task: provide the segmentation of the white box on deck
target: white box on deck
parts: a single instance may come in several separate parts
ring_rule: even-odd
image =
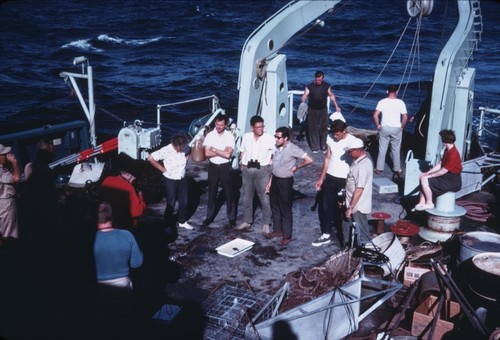
[[[381,194],[396,193],[398,192],[398,188],[397,184],[393,182],[386,178],[380,177],[378,177],[373,179],[373,187],[377,193]]]

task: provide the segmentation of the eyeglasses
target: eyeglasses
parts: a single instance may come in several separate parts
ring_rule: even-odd
[[[274,135],[274,138],[279,139],[285,138],[281,136]]]

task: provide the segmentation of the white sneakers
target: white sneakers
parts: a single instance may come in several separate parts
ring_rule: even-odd
[[[418,204],[410,211],[414,212],[415,211],[424,211],[430,209],[434,209],[435,206],[432,204]]]
[[[187,221],[183,223],[179,223],[179,227],[184,228],[188,230],[191,230],[195,227],[191,226]]]
[[[322,245],[327,244],[331,242],[331,236],[328,234],[322,234],[321,237],[313,242],[312,241],[312,245],[317,247]]]
[[[270,225],[268,224],[263,224],[263,233],[266,234],[270,233]]]
[[[251,227],[251,224],[246,222],[242,222],[241,224],[234,228],[237,230],[242,230],[247,229]]]

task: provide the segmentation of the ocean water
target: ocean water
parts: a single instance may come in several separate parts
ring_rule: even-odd
[[[72,66],[72,58],[83,55],[87,57],[94,70],[96,113],[97,134],[115,135],[125,122],[140,119],[151,124],[156,123],[156,105],[181,101],[214,94],[218,95],[222,106],[230,116],[237,117],[238,95],[237,83],[241,50],[246,39],[263,21],[287,3],[287,1],[95,1],[57,0],[38,1],[4,1],[0,8],[0,134],[78,119],[85,119],[77,98],[59,75],[61,71],[80,72],[79,66]],[[403,83],[405,90],[400,94],[407,104],[410,115],[416,112],[425,99],[425,82],[431,79],[438,55],[457,20],[456,0],[435,1],[433,13],[422,20],[418,40],[414,40],[417,21],[411,20],[403,36],[403,31],[409,20],[405,0],[366,1],[348,0],[338,5],[333,12],[324,16],[325,27],[308,28],[281,49],[287,56],[289,89],[302,90],[305,83],[311,81],[315,70],[322,69],[331,84],[349,124],[361,128],[373,128],[371,116],[377,101],[385,96],[387,83]],[[500,5],[498,1],[488,0],[481,3],[484,29],[482,40],[471,64],[476,70],[475,110],[481,106],[498,108],[498,80],[500,76]],[[186,131],[191,121],[207,111],[207,106],[188,105],[164,111],[161,126],[167,132]],[[498,133],[499,121],[489,121],[489,130]],[[414,60],[410,53],[413,45],[419,52]]]

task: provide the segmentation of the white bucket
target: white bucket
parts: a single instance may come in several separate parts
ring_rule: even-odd
[[[389,263],[380,265],[384,271],[384,276],[388,275],[397,271],[404,260],[406,255],[405,251],[400,242],[397,236],[391,232],[387,232],[378,236],[372,240],[373,244],[379,248],[380,248],[380,252],[387,256],[389,259]],[[365,246],[370,247],[370,242]]]

